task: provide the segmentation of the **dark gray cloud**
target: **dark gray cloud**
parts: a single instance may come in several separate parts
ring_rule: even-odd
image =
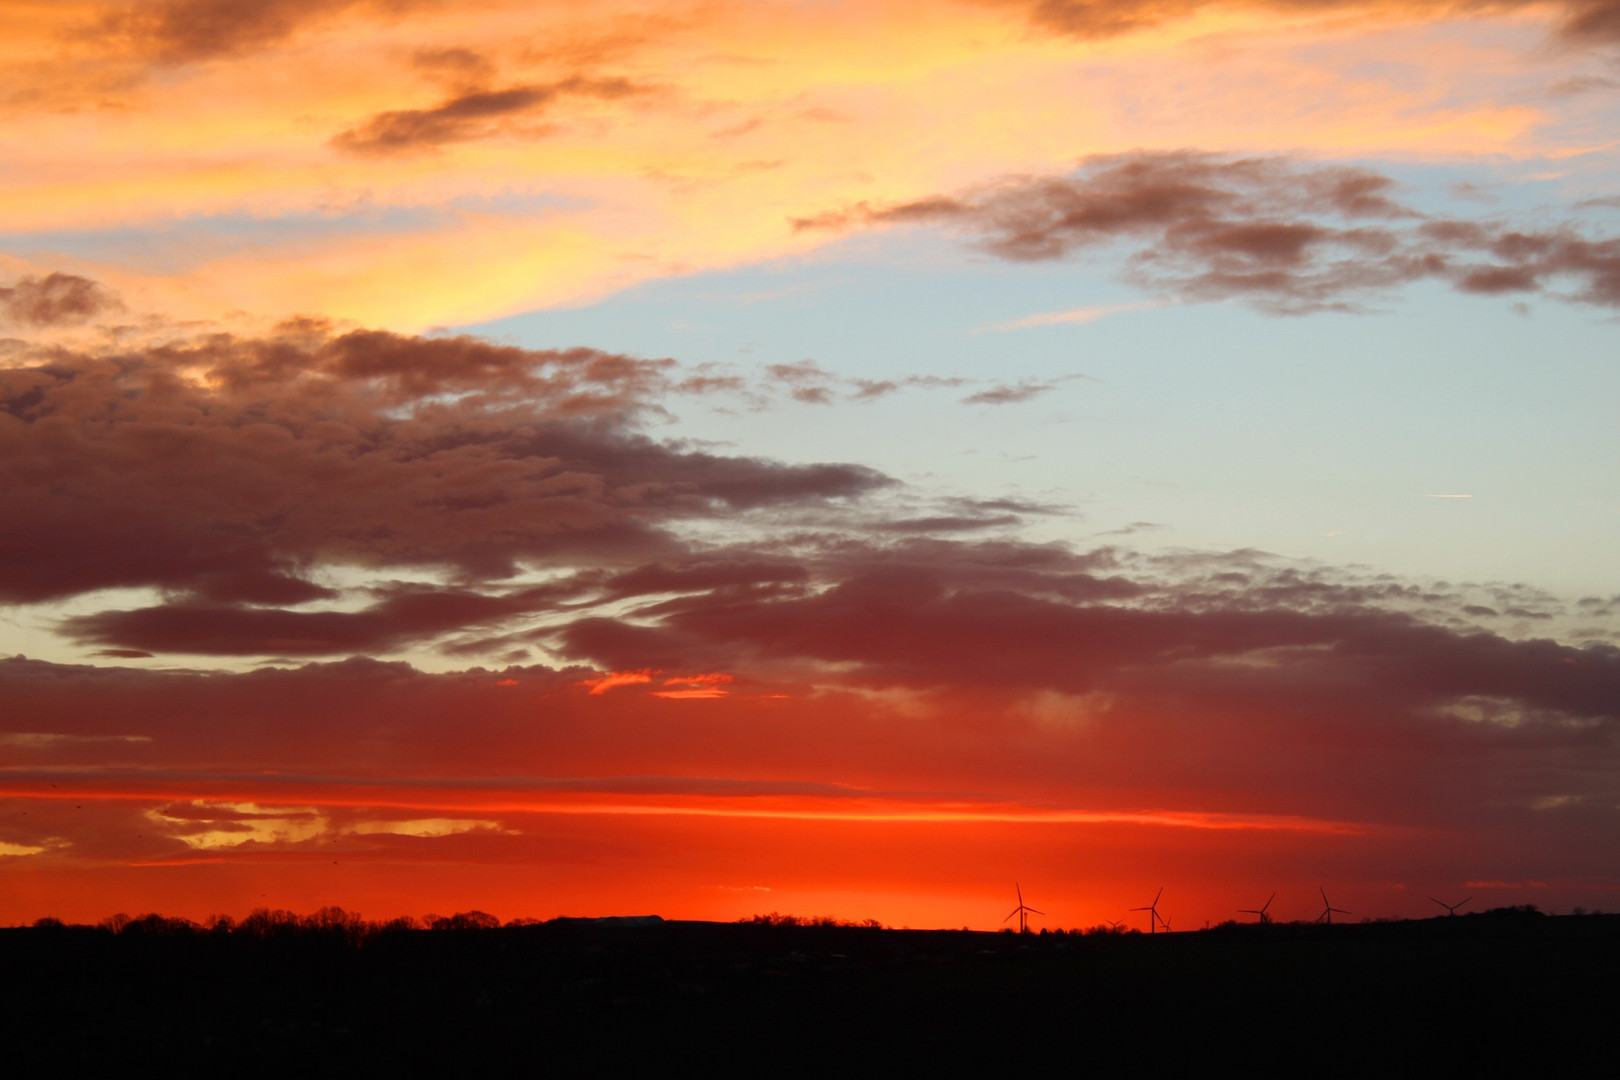
[[[1024,381],[1018,383],[996,385],[969,395],[963,399],[965,404],[986,404],[991,405],[1018,404],[1026,402],[1057,389],[1058,381]]]
[[[397,589],[381,601],[359,611],[308,611],[179,600],[158,606],[132,610],[112,610],[66,620],[60,631],[83,644],[117,644],[120,649],[102,651],[102,655],[145,651],[199,655],[288,656],[326,656],[383,652],[409,643],[496,622],[546,607],[540,597],[494,596],[466,589]]]
[[[53,272],[42,278],[27,275],[7,287],[0,287],[0,320],[27,328],[37,328],[81,324],[102,313],[118,309],[120,305],[116,297],[94,281],[72,274]]]
[[[1148,693],[1157,684],[1178,686],[1193,696],[1241,687],[1264,697],[1345,693],[1367,704],[1395,702],[1412,717],[1463,700],[1495,703],[1499,722],[1571,725],[1599,721],[1620,732],[1620,649],[1608,643],[1576,647],[1549,640],[1513,640],[1466,625],[1454,628],[1397,609],[1404,604],[1462,610],[1457,596],[1395,581],[1354,582],[1272,566],[1260,570],[1250,556],[1211,561],[1201,575],[1174,581],[1167,566],[1112,564],[1107,549],[1084,556],[1058,548],[1010,543],[930,541],[846,553],[832,587],[764,598],[700,594],[663,607],[657,626],[603,617],[583,617],[560,631],[569,654],[615,668],[650,665],[678,669],[796,664],[833,664],[842,680],[882,687],[978,686],[1023,691]]]
[[[426,74],[445,79],[453,83],[477,86],[486,84],[496,74],[496,65],[492,58],[482,52],[464,47],[420,48],[412,57],[412,65]]]
[[[449,6],[442,0],[111,0],[77,36],[102,42],[143,62],[161,65],[189,64],[245,56],[275,48],[307,31],[316,31],[344,16],[386,23],[417,11]],[[1190,18],[1209,5],[1208,0],[979,0],[984,3],[1024,11],[1031,26],[1043,32],[1084,39],[1098,39]],[[1559,13],[1552,30],[1565,44],[1606,46],[1620,40],[1620,14],[1614,0],[1568,0],[1552,9]],[[1537,6],[1530,0],[1406,0],[1396,8],[1420,17],[1486,15]],[[417,68],[455,79],[482,81],[494,70],[469,50],[449,46],[420,53],[416,59]],[[555,50],[584,64],[619,56],[648,36],[616,29],[601,39],[559,43]],[[1364,10],[1365,5],[1348,0],[1260,0],[1252,6],[1285,11]],[[842,119],[824,108],[805,112],[819,119]]]
[[[464,338],[415,338],[365,330],[335,335],[307,322],[266,338],[213,337],[107,356],[55,351],[45,363],[0,370],[0,482],[8,493],[0,533],[0,601],[35,603],[115,586],[157,586],[175,595],[161,608],[91,615],[69,626],[86,643],[141,650],[261,652],[296,654],[369,648],[534,607],[536,598],[475,596],[476,587],[505,579],[523,567],[625,567],[684,554],[670,527],[678,522],[858,498],[891,482],[873,469],[838,463],[785,464],[654,440],[637,429],[637,418],[671,392],[671,363],[587,350],[530,351]],[[298,612],[291,609],[338,595],[320,574],[331,566],[430,570],[454,577],[475,593],[395,591],[360,612]]]
[[[822,368],[813,359],[767,365],[766,370],[770,378],[786,388],[791,399],[808,404],[831,404],[842,381],[837,375]]]
[[[1547,295],[1600,306],[1620,307],[1620,238],[1587,236],[1574,223],[1526,230],[1503,222],[1427,217],[1399,200],[1396,182],[1369,170],[1304,162],[1282,156],[1238,158],[1179,151],[1090,158],[1072,175],[1012,179],[989,188],[889,205],[860,204],[794,221],[799,230],[902,225],[938,225],[957,231],[983,250],[1010,261],[1058,260],[1105,248],[1127,248],[1126,277],[1148,289],[1181,300],[1239,299],[1274,313],[1299,313],[1331,308],[1352,309],[1407,284],[1432,279],[1478,295]]]
[[[755,404],[763,407],[773,392],[785,391],[789,398],[804,404],[829,405],[842,401],[862,403],[871,402],[910,389],[954,389],[978,384],[979,380],[960,376],[910,375],[881,379],[848,376],[826,369],[813,359],[765,365],[763,378],[754,391]],[[988,392],[994,397],[998,388],[992,387]],[[979,394],[966,400],[975,404]]]
[[[965,532],[1016,525],[1023,519],[1011,513],[993,516],[941,516],[898,519],[884,522],[880,526],[881,531],[916,534]]]
[[[101,32],[125,43],[138,54],[155,62],[171,64],[189,63],[249,54],[279,45],[305,27],[360,7],[382,14],[414,6],[407,0],[159,0],[111,5],[102,13]]]
[[[1085,39],[1106,38],[1187,18],[1212,5],[1212,0],[987,0],[991,3],[1025,9],[1032,24],[1045,31]],[[1620,40],[1620,6],[1613,0],[1567,0],[1555,8],[1562,12],[1554,32],[1568,42],[1606,44]],[[1400,0],[1387,9],[1417,17],[1484,15],[1540,6],[1529,0]],[[1364,12],[1367,5],[1359,0],[1257,0],[1250,6],[1287,12],[1319,12],[1341,9],[1347,12]]]
[[[1564,4],[1565,17],[1559,28],[1562,36],[1571,41],[1599,44],[1610,44],[1620,41],[1620,4],[1612,0],[1569,0]]]
[[[577,75],[551,83],[466,91],[431,108],[381,112],[332,138],[332,145],[346,152],[371,156],[388,156],[434,149],[443,145],[483,138],[507,130],[511,121],[538,116],[562,98],[577,97],[611,100],[646,94],[650,89],[622,78],[599,78]]]
[[[364,659],[242,674],[119,670],[0,660],[0,698],[45,736],[15,747],[8,783],[169,794],[180,780],[201,801],[287,799],[333,784],[352,792],[397,785],[442,789],[831,796],[888,791],[982,792],[1051,805],[1173,806],[1491,832],[1507,828],[1530,849],[1567,834],[1569,805],[1588,815],[1583,841],[1611,834],[1620,778],[1620,648],[1509,636],[1480,629],[1508,609],[1550,610],[1550,597],[1514,585],[1452,586],[1284,560],[1253,551],[1148,555],[1113,546],[1086,551],[1007,538],[945,539],[960,523],[873,515],[867,526],[744,540],[723,551],[634,552],[623,562],[561,555],[545,584],[373,585],[367,607],[337,611],[211,601],[191,591],[153,608],[98,613],[69,623],[69,631],[123,659],[142,651],[320,656],[447,638],[487,654],[537,646],[584,666],[434,674]],[[723,686],[724,695],[686,702],[657,697],[672,687]],[[1573,606],[1583,619],[1612,618],[1614,601],[1594,596]],[[509,780],[512,760],[545,761],[542,776]],[[596,694],[604,670],[635,674]],[[837,791],[792,786],[831,775]]]

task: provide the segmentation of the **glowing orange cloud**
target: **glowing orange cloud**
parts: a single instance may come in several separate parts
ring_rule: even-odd
[[[616,672],[600,678],[580,681],[577,685],[590,687],[590,695],[599,695],[621,686],[651,683],[652,675],[649,668],[640,671],[624,672]]]
[[[666,679],[663,685],[667,687],[680,687],[676,689],[655,691],[654,696],[663,698],[693,700],[725,698],[729,693],[722,687],[734,681],[734,676],[723,674],[711,673],[684,677],[677,677]]]

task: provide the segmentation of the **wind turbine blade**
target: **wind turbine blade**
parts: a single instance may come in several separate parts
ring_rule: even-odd
[[[1463,906],[1469,902],[1473,897],[1469,896],[1454,906],[1459,908]]]
[[[1444,908],[1449,908],[1449,906],[1435,898],[1430,897],[1431,901]]]
[[[1044,915],[1045,913],[1036,909],[1030,908],[1024,909],[1029,913],[1035,914]]]
[[[1153,904],[1155,907],[1159,899],[1162,898],[1162,894],[1165,889],[1162,885],[1155,897]]]
[[[1013,912],[1009,913],[1009,915],[1005,917],[1003,921],[1004,923],[1010,920],[1013,916],[1018,914],[1020,909],[1015,908]]]

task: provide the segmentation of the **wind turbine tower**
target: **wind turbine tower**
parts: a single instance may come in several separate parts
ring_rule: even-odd
[[[1243,913],[1256,914],[1258,918],[1258,924],[1263,925],[1270,924],[1272,920],[1268,913],[1269,905],[1275,898],[1276,893],[1274,892],[1263,905],[1261,909],[1240,909],[1238,913]]]
[[[1325,889],[1319,886],[1319,891],[1324,902],[1324,910],[1317,921],[1330,925],[1332,924],[1332,914],[1336,913],[1341,914],[1351,914],[1350,912],[1333,907],[1326,896]]]
[[[1146,911],[1150,913],[1150,934],[1154,933],[1156,928],[1156,924],[1163,921],[1157,911],[1157,904],[1162,895],[1164,886],[1161,886],[1152,903],[1148,906],[1129,909],[1132,911]]]
[[[1018,900],[1018,906],[1003,919],[1004,924],[1016,914],[1019,919],[1019,933],[1024,934],[1029,932],[1027,924],[1027,914],[1044,915],[1044,912],[1028,907],[1022,899],[1021,886],[1015,883]]]

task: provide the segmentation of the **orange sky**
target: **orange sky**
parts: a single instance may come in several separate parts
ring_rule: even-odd
[[[218,0],[172,0],[139,7],[177,12],[169,22],[106,21],[106,4],[21,6],[5,38],[0,230],[41,235],[38,248],[14,256],[16,269],[68,268],[116,285],[135,309],[171,318],[276,320],[290,312],[314,312],[409,331],[592,298],[639,280],[811,250],[815,241],[786,227],[789,219],[860,201],[897,201],[1067,164],[1090,154],[1185,148],[1446,160],[1592,152],[1612,143],[1579,124],[1589,98],[1549,91],[1548,83],[1603,69],[1589,55],[1522,44],[1550,32],[1552,8],[1530,6],[1486,20],[1430,21],[1434,6],[1207,7],[1112,37],[1054,33],[1021,4],[907,0],[877,3],[516,3],[443,4],[289,3],[285,34],[254,25],[194,41],[184,15],[254,8]],[[137,229],[148,241],[62,246],[69,233]],[[374,148],[361,137],[381,116],[410,131]],[[472,96],[531,94],[530,104],[496,101],[440,117]]]
[[[890,924],[995,926],[1010,879],[1041,899],[1047,926],[1085,926],[1122,917],[1126,901],[1169,884],[1165,910],[1185,928],[1231,916],[1257,887],[1281,889],[1280,916],[1307,917],[1318,885],[1350,912],[1421,915],[1429,892],[1465,889],[1522,902],[1589,894],[1607,855],[1572,806],[1498,812],[1490,822],[1476,816],[1523,780],[1481,767],[1448,780],[1460,806],[1437,804],[1432,770],[1453,767],[1457,739],[1484,747],[1501,736],[1458,722],[1401,751],[1388,730],[1367,730],[1364,704],[1340,703],[1341,716],[1300,731],[1256,683],[1247,707],[1212,703],[1203,715],[1181,715],[1165,702],[1109,705],[1111,731],[1081,703],[1020,717],[1019,693],[937,694],[927,708],[891,706],[805,685],[698,700],[658,698],[655,683],[624,681],[603,695],[541,672],[433,677],[359,663],[248,675],[140,674],[91,679],[16,659],[1,672],[9,699],[33,717],[57,717],[54,736],[8,737],[3,810],[15,827],[2,919],[99,918],[107,905],[197,917],[267,904],[301,910],[334,903],[378,917],[477,907],[508,917],[654,910],[668,917],[734,918],[769,909],[878,919]],[[1480,886],[1465,869],[1486,855],[1520,876]],[[1557,819],[1560,840],[1550,846],[1536,818]],[[1546,736],[1522,732],[1529,754]]]

